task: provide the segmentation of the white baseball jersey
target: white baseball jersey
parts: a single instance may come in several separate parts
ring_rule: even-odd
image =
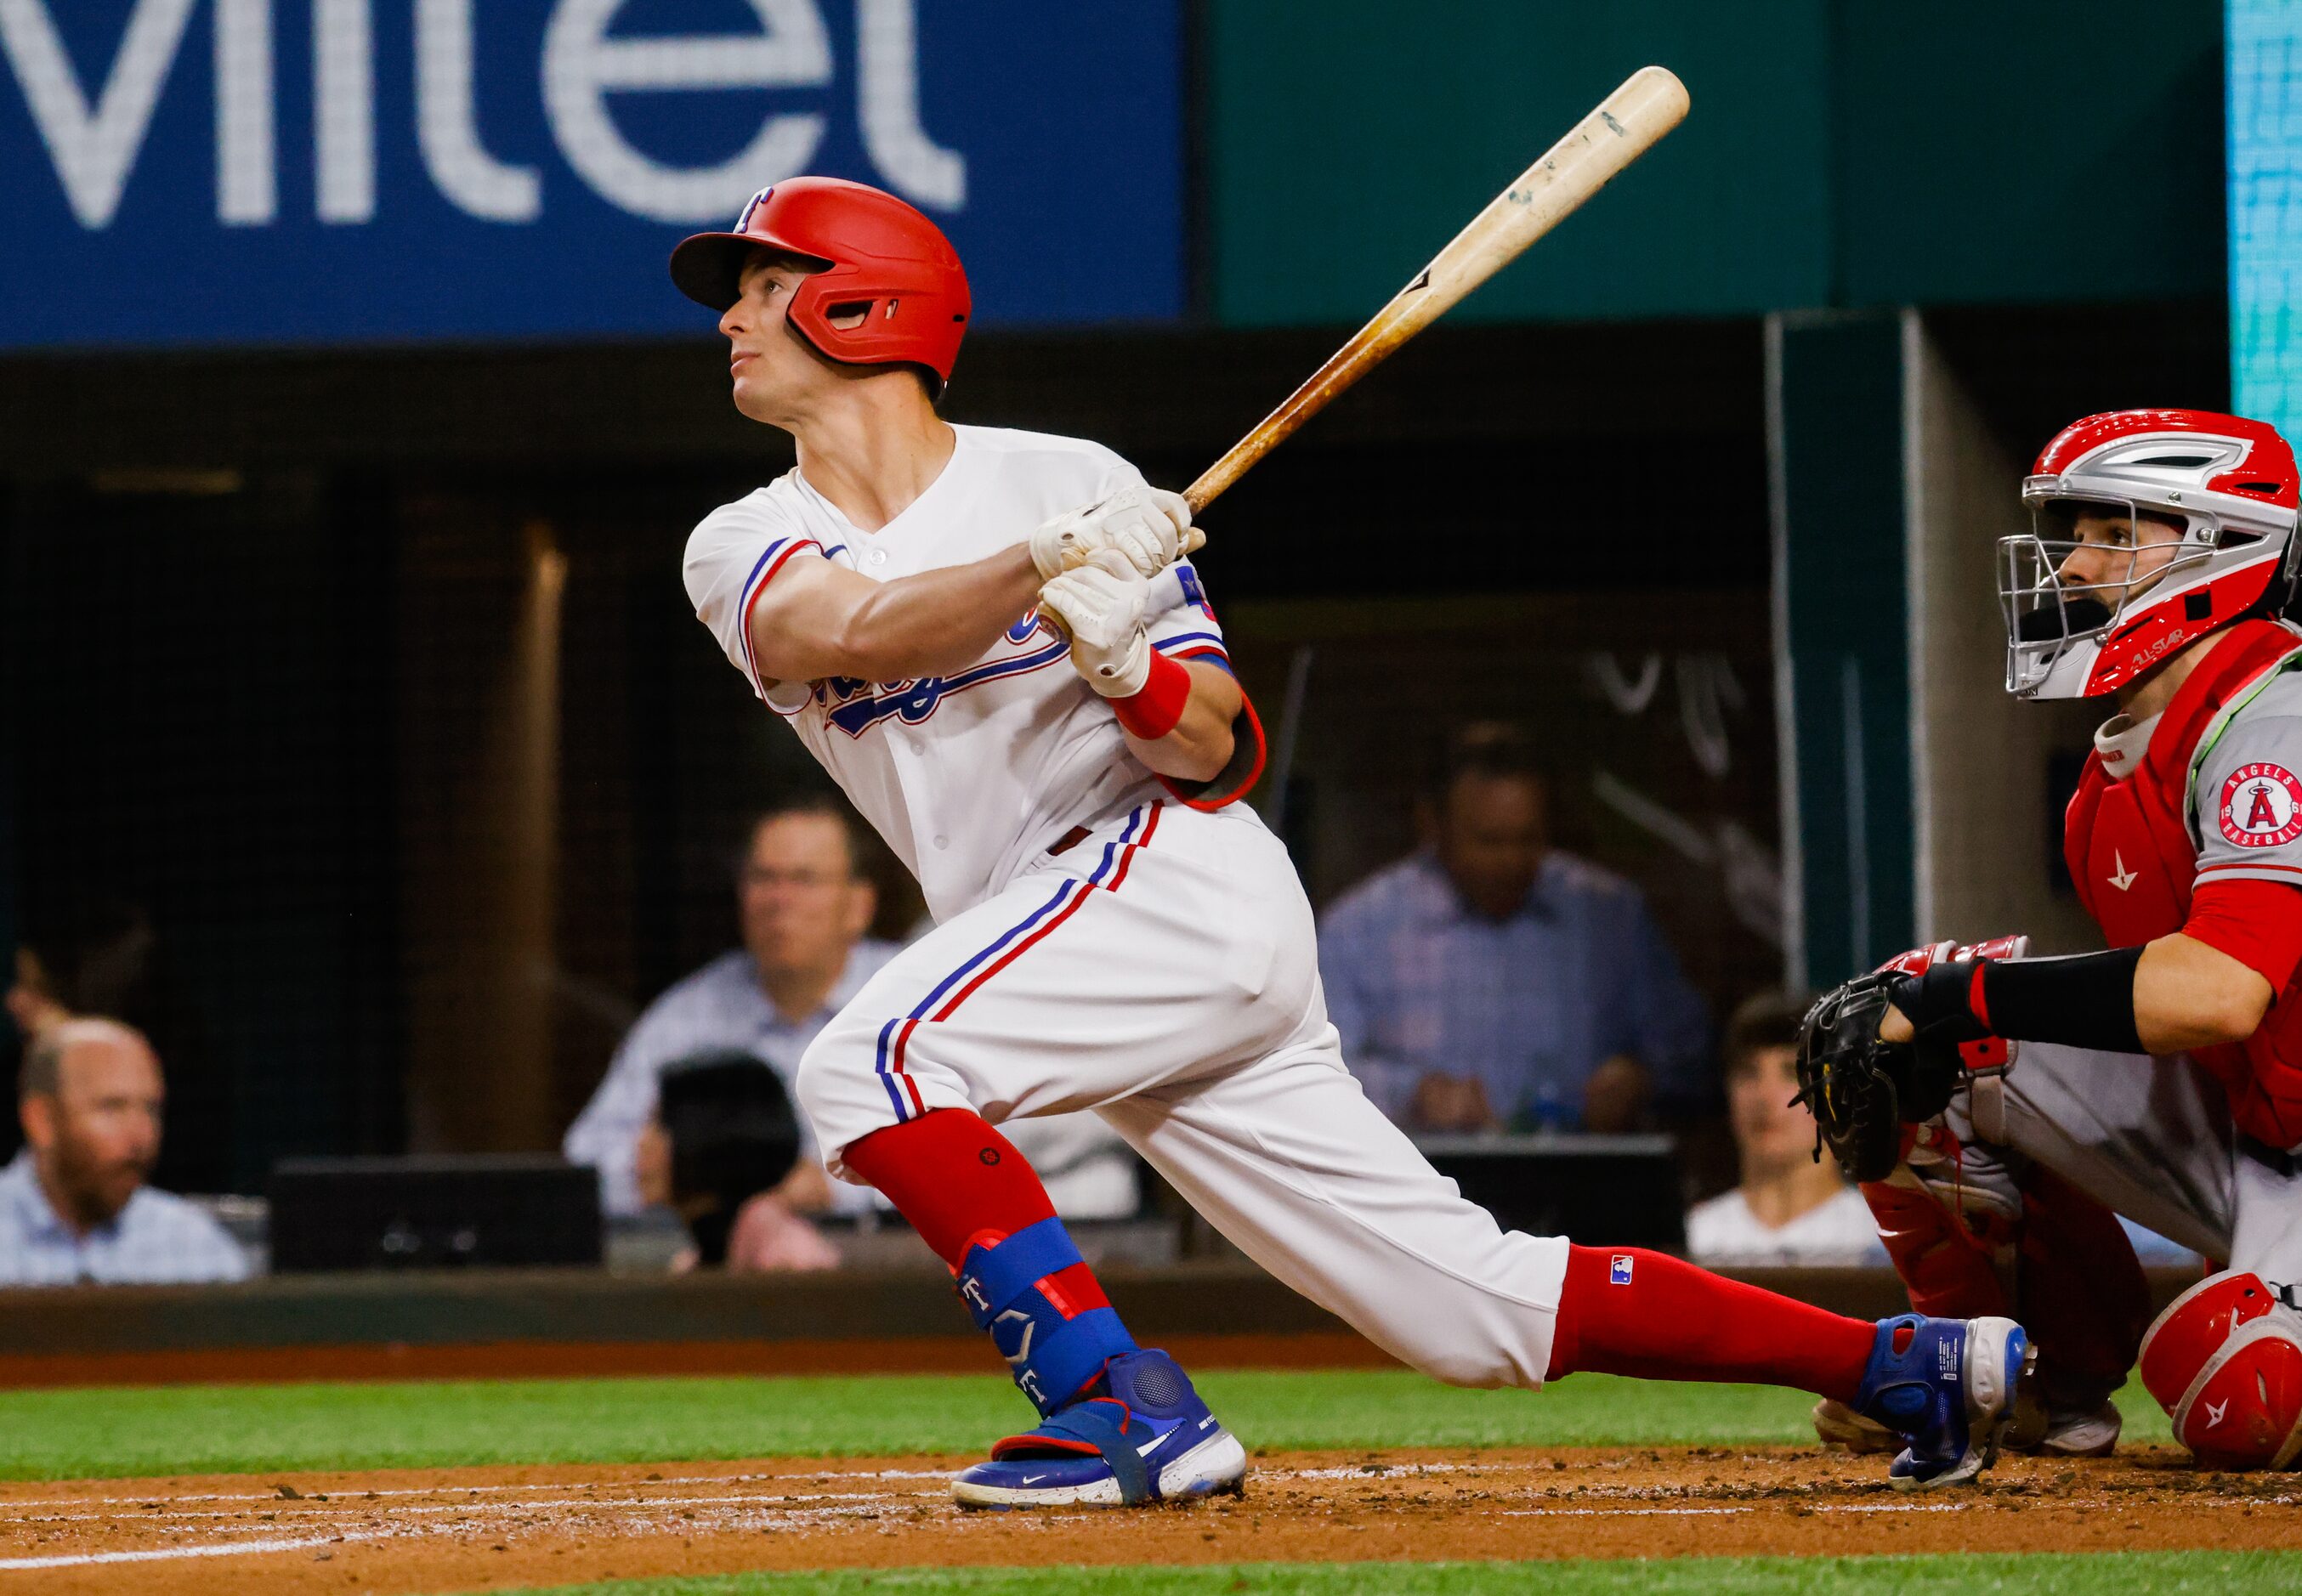
[[[760,594],[794,559],[826,559],[879,581],[981,559],[1024,539],[1052,517],[1144,483],[1132,465],[1095,442],[1009,430],[959,426],[954,457],[921,496],[876,533],[859,531],[795,469],[706,517],[688,541],[685,584],[697,612],[768,705],[792,721],[802,741],[920,881],[931,915],[940,923],[995,893],[1075,825],[1094,826],[1161,792],[1159,781],[1128,752],[1113,712],[1069,666],[1065,642],[1026,615],[975,664],[950,676],[880,685],[848,678],[777,683],[764,680],[752,656],[747,619]],[[1220,628],[1188,563],[1175,567],[1182,602],[1150,623],[1153,645],[1171,656],[1225,659]]]

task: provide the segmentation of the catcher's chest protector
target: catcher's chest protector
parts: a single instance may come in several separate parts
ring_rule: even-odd
[[[2112,946],[2138,945],[2180,930],[2188,917],[2198,859],[2186,818],[2189,765],[2197,745],[2222,710],[2295,649],[2294,633],[2270,622],[2248,622],[2235,626],[2178,691],[2132,776],[2115,782],[2105,774],[2099,754],[2090,755],[2065,818],[2065,859],[2080,900]],[[2302,996],[2289,990],[2255,1035],[2242,1044],[2198,1050],[2193,1056],[2222,1082],[2239,1129],[2281,1149],[2302,1143]]]

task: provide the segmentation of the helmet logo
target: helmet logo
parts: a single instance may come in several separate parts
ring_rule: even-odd
[[[756,212],[768,202],[774,192],[773,186],[757,192],[744,207],[733,231],[739,233],[748,231],[750,223]]]
[[[2275,763],[2259,762],[2240,766],[2223,785],[2218,813],[2219,827],[2227,840],[2238,847],[2251,849],[2278,847],[2302,836],[2302,779]]]

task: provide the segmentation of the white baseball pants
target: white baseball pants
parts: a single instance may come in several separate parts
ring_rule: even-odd
[[[837,1174],[840,1150],[866,1135],[941,1107],[971,1109],[991,1121],[1093,1108],[1222,1232],[1264,1269],[1411,1365],[1458,1385],[1539,1387],[1547,1368],[1568,1244],[1508,1231],[1460,1194],[1370,1102],[1344,1065],[1319,983],[1313,915],[1284,847],[1243,807],[1209,814],[1153,801],[1105,826],[906,949],[873,978],[810,1047],[799,1071],[798,1097]]]

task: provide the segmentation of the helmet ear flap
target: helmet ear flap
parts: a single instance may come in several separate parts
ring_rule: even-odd
[[[2302,611],[2302,551],[2297,546],[2298,507],[2302,507],[2302,476],[2289,442],[2266,423],[2214,412],[2140,408],[2083,417],[2049,441],[2023,482],[2023,500],[2035,510],[2030,538],[2005,537],[2001,599],[2008,626],[2007,686],[2020,697],[2052,699],[2096,696],[2120,691],[2151,672],[2179,648],[2246,618],[2286,618]],[[2050,583],[2021,580],[2024,549],[2043,559],[2041,545],[2068,541],[2071,533],[2047,533],[2035,517],[2063,501],[2125,506],[2137,521],[2160,521],[2180,529],[2177,557],[2147,586],[2114,602],[2114,627],[2101,637],[2083,637],[2068,607],[2042,601]]]

